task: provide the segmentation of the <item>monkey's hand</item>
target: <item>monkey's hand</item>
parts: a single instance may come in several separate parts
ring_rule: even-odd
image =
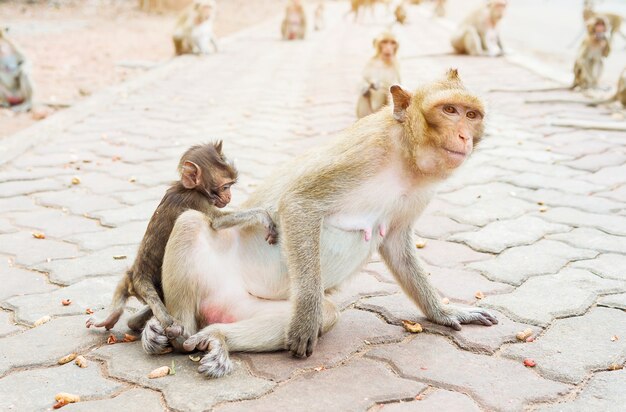
[[[291,352],[292,356],[300,358],[308,357],[312,354],[318,338],[321,334],[322,323],[322,319],[321,301],[316,304],[315,299],[299,299],[303,301],[297,301],[294,316],[292,317],[287,336],[286,348]]]
[[[484,309],[475,307],[469,308],[446,307],[444,310],[438,312],[433,315],[429,316],[429,319],[435,323],[450,327],[457,331],[461,329],[461,324],[480,324],[486,326],[491,326],[497,324],[498,322],[497,318]]]

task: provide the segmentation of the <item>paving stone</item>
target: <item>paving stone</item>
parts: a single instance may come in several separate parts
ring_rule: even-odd
[[[457,190],[470,185],[477,185],[489,183],[495,179],[499,179],[511,174],[512,172],[504,170],[500,168],[487,165],[481,165],[470,170],[469,165],[466,165],[463,172],[456,174],[451,178],[443,183],[439,188],[440,192],[445,193]]]
[[[110,227],[117,227],[129,222],[138,221],[145,222],[149,221],[160,202],[151,200],[147,202],[142,203],[128,207],[109,210],[103,210],[92,213],[92,216],[99,219],[102,225]]]
[[[500,180],[523,188],[534,189],[552,189],[581,195],[588,194],[601,190],[607,185],[598,184],[594,184],[578,179],[566,179],[546,176],[530,172],[528,173],[519,173],[504,177]]]
[[[603,306],[626,310],[626,293],[620,293],[622,294],[617,294],[601,297],[598,301],[598,306]]]
[[[503,343],[516,341],[515,334],[530,327],[535,333],[542,329],[512,321],[496,310],[489,310],[498,318],[499,324],[489,327],[478,325],[463,325],[461,331],[455,331],[448,327],[435,324],[427,320],[413,303],[403,294],[368,298],[357,303],[357,307],[378,313],[391,324],[401,325],[403,320],[415,321],[421,324],[425,331],[449,336],[462,348],[476,352],[491,353],[495,352]]]
[[[13,233],[17,231],[18,229],[10,223],[10,221],[6,218],[0,218],[0,234],[7,233]]]
[[[0,182],[35,180],[52,176],[64,175],[73,173],[72,170],[55,167],[45,167],[31,168],[31,167],[24,169],[21,164],[18,168],[9,168],[1,172],[0,173]]]
[[[595,184],[609,187],[626,183],[626,163],[618,166],[604,168],[592,174],[581,177],[585,180],[591,182]]]
[[[255,412],[289,410],[326,411],[330,410],[353,411],[359,411],[366,410],[376,403],[398,399],[413,398],[427,387],[424,384],[400,378],[392,372],[382,363],[367,359],[356,359],[339,368],[312,372],[296,377],[284,385],[279,386],[271,393],[260,399],[223,405],[215,410],[222,411],[247,411],[254,410]],[[335,389],[340,382],[342,389],[339,393]],[[319,393],[332,394],[332,396],[320,396]]]
[[[534,173],[551,177],[568,178],[576,176],[580,176],[584,174],[584,172],[558,164],[550,163],[543,163],[522,158],[502,158],[491,162],[489,164],[509,170],[521,173],[526,172],[530,170]]]
[[[542,217],[553,222],[561,223],[576,227],[592,227],[613,235],[617,235],[626,236],[626,217],[617,216],[614,214],[599,214],[583,212],[575,209],[559,207],[551,209],[541,215]]]
[[[415,232],[422,237],[444,240],[450,235],[454,233],[468,231],[475,229],[477,229],[473,226],[459,223],[447,217],[442,216],[428,215],[429,216],[424,216],[419,219],[415,228]]]
[[[570,261],[593,258],[597,255],[596,251],[575,248],[560,242],[543,239],[532,245],[515,247],[506,250],[496,257],[487,261],[470,263],[468,267],[479,271],[489,279],[516,285],[520,284],[529,277],[556,273]]]
[[[310,371],[318,367],[329,368],[334,367],[347,359],[356,352],[365,348],[370,344],[393,342],[399,341],[407,335],[403,328],[385,323],[374,314],[358,310],[350,309],[343,312],[337,325],[325,335],[320,338],[312,356],[305,359],[297,359],[290,356],[285,352],[264,353],[243,355],[255,375],[277,381],[283,381],[294,375],[304,371]]]
[[[25,295],[29,294],[46,292],[55,290],[57,287],[47,282],[45,275],[16,267],[11,262],[13,260],[5,256],[0,256],[0,284],[3,286],[0,289],[0,302],[12,296]]]
[[[626,360],[626,339],[611,341],[611,337],[626,330],[626,312],[615,309],[599,307],[591,310],[586,315],[559,320],[553,323],[551,327],[541,336],[533,342],[508,346],[502,350],[502,355],[520,361],[524,358],[533,358],[537,364],[535,368],[539,374],[547,378],[575,384],[583,381],[589,372],[599,370],[607,370],[612,363],[623,364]]]
[[[459,266],[465,263],[489,259],[490,255],[477,252],[466,246],[457,243],[428,239],[426,246],[418,251],[418,255],[430,264],[443,267],[452,267]]]
[[[481,199],[473,203],[471,207],[458,207],[440,212],[442,214],[455,220],[461,223],[477,226],[483,226],[495,221],[514,218],[522,215],[530,211],[537,210],[538,206],[514,197],[510,197],[505,198],[486,200]]]
[[[89,308],[95,311],[103,309],[109,305],[115,288],[120,278],[119,276],[110,276],[84,280],[67,287],[43,294],[35,294],[13,297],[3,302],[2,306],[14,310],[16,318],[19,322],[31,325],[37,320],[46,315],[55,317],[85,314],[86,309]],[[70,299],[72,303],[66,307],[60,303],[65,299]]]
[[[596,250],[602,252],[626,253],[626,237],[611,235],[596,229],[586,228],[576,228],[569,233],[550,235],[546,238],[561,241],[575,247]]]
[[[64,208],[78,215],[86,215],[91,216],[92,213],[99,210],[120,208],[125,205],[110,196],[102,195],[97,195],[89,193],[87,189],[78,187],[70,189],[52,192],[39,193],[34,195],[40,205]]]
[[[0,183],[0,198],[5,198],[29,194],[46,191],[57,190],[63,189],[64,185],[61,181],[51,178],[44,178],[42,179],[23,181],[15,181]]]
[[[554,207],[558,206],[569,207],[595,213],[599,213],[610,214],[623,208],[623,202],[617,202],[594,195],[595,196],[578,195],[565,193],[553,190],[548,190],[541,189],[534,191],[527,191],[518,194],[518,197],[538,203],[544,204],[548,207]]]
[[[409,342],[377,348],[369,352],[366,356],[391,362],[401,375],[428,382],[441,388],[458,390],[468,394],[485,409],[501,411],[522,410],[524,406],[535,402],[555,399],[569,390],[567,385],[549,381],[540,377],[519,362],[458,350],[444,337],[428,334],[419,334]]]
[[[520,196],[524,193],[531,192],[530,190],[517,187],[506,183],[496,182],[492,182],[487,184],[466,186],[456,191],[443,194],[438,194],[437,197],[451,203],[463,206],[473,205],[477,201],[499,200],[504,198]]]
[[[22,231],[18,233],[0,235],[0,253],[15,255],[15,263],[25,266],[30,266],[53,259],[76,257],[81,255],[76,245],[52,239],[35,239],[30,231]]]
[[[64,407],[65,412],[77,411],[84,412],[109,412],[114,411],[135,412],[139,412],[166,411],[167,409],[161,401],[161,396],[158,392],[145,389],[135,388],[124,392],[114,398],[89,401],[81,401],[80,403],[70,404]]]
[[[47,238],[49,237],[62,240],[74,234],[98,232],[106,230],[97,221],[83,217],[70,215],[60,210],[48,209],[39,213],[25,212],[21,212],[13,214],[13,220],[16,225],[25,228],[31,228],[45,233]]]
[[[9,212],[34,210],[38,208],[34,201],[31,197],[27,196],[16,196],[14,197],[6,198],[2,200],[2,209],[3,213]]]
[[[540,406],[538,410],[544,412],[569,412],[588,411],[621,412],[626,402],[626,391],[623,390],[626,379],[626,370],[624,370],[596,373],[590,380],[579,395],[574,400],[555,404]]]
[[[116,246],[120,246],[131,245],[138,246],[145,232],[148,222],[145,221],[141,222],[132,222],[124,225],[117,228],[109,229],[103,232],[88,234],[80,234],[69,237],[68,241],[74,242],[80,245],[81,249],[85,249],[91,251],[96,251]]]
[[[88,173],[83,173],[79,175],[81,188],[87,189],[92,193],[100,195],[106,195],[111,193],[138,190],[143,187],[137,182],[130,182],[131,176],[126,179],[115,178],[103,173],[90,172]]]
[[[385,412],[401,412],[420,411],[427,412],[444,411],[467,412],[477,412],[481,410],[471,398],[464,394],[456,392],[444,390],[437,390],[428,394],[421,400],[415,400],[407,402],[391,403],[382,405]]]
[[[626,162],[626,153],[610,150],[609,152],[589,154],[574,160],[563,162],[563,164],[573,168],[590,171],[597,171],[608,166],[615,166],[623,164]]]
[[[599,276],[609,279],[616,279],[626,281],[626,255],[609,253],[605,254],[602,254],[591,260],[584,260],[573,262],[571,266],[574,267],[581,268],[589,270]]]
[[[351,305],[362,297],[383,295],[398,292],[399,288],[397,285],[379,281],[373,274],[363,272],[350,279],[342,285],[338,291],[329,296],[330,298],[341,310]]]
[[[23,329],[22,327],[15,324],[12,319],[9,312],[0,311],[0,338],[7,335],[18,331]]]
[[[600,192],[596,193],[597,196],[601,196],[616,200],[622,202],[626,202],[626,185],[622,185],[618,187],[608,191]]]
[[[0,377],[12,368],[17,368],[40,365],[44,366],[55,365],[59,358],[73,352],[80,353],[98,343],[103,344],[106,340],[109,332],[89,330],[85,328],[86,316],[78,316],[57,318],[35,328],[29,329],[19,334],[13,335],[0,339]],[[129,331],[126,326],[127,318],[123,317],[111,332],[119,333]]]
[[[159,356],[150,356],[142,350],[140,342],[128,344],[108,345],[99,348],[92,352],[95,356],[106,361],[109,375],[115,378],[130,382],[162,392],[168,406],[174,410],[195,411],[204,411],[221,402],[256,398],[270,391],[276,385],[267,380],[251,376],[243,365],[241,360],[235,359],[235,371],[229,375],[218,379],[207,379],[197,372],[198,363],[193,362],[184,354],[171,354]],[[171,365],[174,360],[176,373],[160,379],[148,379],[147,374],[158,367]],[[195,393],[199,396],[189,396]]]
[[[599,294],[613,293],[626,291],[626,282],[603,279],[584,270],[578,269],[564,269],[556,275],[542,276],[531,278],[511,293],[492,296],[488,296],[480,302],[480,306],[497,309],[503,312],[518,321],[545,327],[549,325],[553,319],[584,314],[590,306],[594,304]],[[558,291],[558,299],[555,299],[555,291]]]
[[[474,249],[480,251],[498,253],[509,247],[516,246],[527,245],[533,243],[549,234],[564,232],[571,230],[569,226],[549,223],[541,219],[530,216],[522,216],[516,219],[493,222],[473,232],[458,233],[450,237],[449,240],[461,242],[465,243]]]
[[[137,247],[133,245],[127,245],[125,246],[117,246],[105,249],[75,258],[54,260],[33,266],[33,269],[47,273],[50,280],[55,283],[62,285],[69,285],[86,278],[101,276],[117,275],[119,276],[125,273],[133,264],[137,251]]]
[[[20,371],[0,379],[0,391],[3,395],[0,399],[0,410],[6,411],[11,410],[19,411],[34,410],[52,410],[52,406],[56,403],[55,394],[62,392],[67,392],[80,396],[82,400],[112,395],[124,387],[121,383],[103,378],[100,373],[100,369],[97,364],[91,364],[86,368],[79,368],[71,362],[62,366],[40,369]]]

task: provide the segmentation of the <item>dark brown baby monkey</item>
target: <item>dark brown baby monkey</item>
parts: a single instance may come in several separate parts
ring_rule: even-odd
[[[229,162],[222,152],[222,141],[194,146],[187,150],[181,158],[178,167],[181,178],[169,188],[151,218],[133,264],[120,281],[114,293],[111,312],[107,318],[101,321],[91,318],[87,319],[86,326],[105,327],[108,331],[116,324],[122,314],[128,298],[134,296],[148,305],[129,320],[128,325],[132,330],[138,331],[142,329],[147,321],[154,315],[163,327],[168,338],[173,339],[183,334],[183,327],[167,311],[164,304],[162,285],[162,267],[165,248],[177,218],[185,211],[191,209],[205,213],[209,218],[213,229],[218,230],[238,225],[243,226],[261,224],[267,228],[266,241],[270,244],[275,244],[278,238],[274,223],[265,209],[260,208],[237,212],[224,212],[219,210],[227,205],[231,200],[231,187],[236,181],[238,173],[233,164]]]

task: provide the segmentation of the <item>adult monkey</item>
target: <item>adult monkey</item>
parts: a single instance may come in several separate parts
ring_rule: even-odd
[[[360,94],[357,103],[356,112],[357,118],[361,118],[379,110],[388,103],[389,88],[391,85],[400,83],[400,75],[399,64],[396,56],[399,46],[397,39],[391,32],[385,31],[375,38],[373,43],[375,51],[375,55],[369,60],[363,72],[363,80]]]
[[[507,4],[507,0],[490,0],[487,4],[471,13],[460,25],[451,40],[451,45],[457,53],[478,56],[502,56],[504,53],[499,33],[498,25],[504,14]]]
[[[29,111],[32,107],[32,99],[33,91],[27,61],[24,55],[16,44],[8,38],[4,30],[0,29],[0,107],[8,107],[15,111]]]
[[[222,376],[233,369],[227,351],[273,351],[287,348],[297,357],[311,356],[319,335],[330,329],[337,319],[338,311],[324,295],[360,270],[377,250],[403,289],[431,321],[459,330],[466,323],[495,324],[498,320],[481,308],[462,309],[443,304],[418,258],[413,240],[412,225],[431,199],[438,183],[446,179],[470,154],[483,135],[484,108],[481,100],[465,89],[456,70],[450,70],[445,78],[419,88],[412,94],[395,85],[391,87],[393,106],[358,121],[345,131],[328,147],[295,160],[261,185],[243,207],[264,207],[279,224],[281,249],[266,245],[264,231],[256,228],[210,231],[202,213],[187,210],[177,220],[166,248],[163,266],[163,287],[167,309],[191,334],[202,328],[182,344],[182,350],[209,350],[200,361],[199,372],[212,377]],[[364,240],[361,230],[344,229],[356,221],[362,227],[378,229],[369,241]],[[146,336],[156,342],[164,336]]]

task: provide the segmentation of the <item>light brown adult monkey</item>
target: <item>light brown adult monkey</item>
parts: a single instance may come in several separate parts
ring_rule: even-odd
[[[194,0],[193,3],[183,10],[176,21],[173,37],[173,41],[176,55],[187,54],[209,54],[213,51],[218,52],[218,44],[213,29],[216,12],[216,4],[214,0]]]
[[[399,46],[397,39],[391,32],[382,32],[373,42],[375,54],[367,64],[363,72],[363,80],[361,88],[361,92],[357,102],[356,110],[357,118],[361,118],[377,111],[388,103],[389,87],[394,84],[400,83],[400,75],[399,64],[396,57]]]
[[[307,25],[306,16],[301,0],[289,0],[289,1],[285,9],[285,16],[281,24],[281,33],[283,40],[294,40],[296,39],[301,40],[305,38]]]
[[[402,2],[397,5],[395,9],[394,14],[396,21],[400,24],[405,24],[407,17],[407,13],[404,5],[403,2]]]
[[[451,70],[441,80],[425,85],[411,93],[396,85],[390,87],[394,103],[387,108],[360,120],[343,132],[328,146],[295,159],[259,186],[243,207],[259,207],[270,211],[280,229],[280,248],[269,247],[264,241],[264,232],[255,227],[226,229],[218,232],[208,230],[203,213],[187,211],[178,219],[166,248],[163,267],[163,288],[168,309],[192,335],[182,345],[182,351],[209,350],[200,361],[199,372],[212,377],[222,376],[233,369],[227,351],[271,351],[287,349],[297,357],[311,356],[319,335],[330,329],[337,320],[338,311],[324,295],[361,270],[373,253],[378,252],[404,291],[431,321],[459,330],[462,324],[473,323],[488,325],[497,323],[496,318],[481,308],[464,309],[443,304],[418,257],[413,238],[413,225],[434,194],[439,183],[445,180],[468,158],[483,135],[484,108],[480,99],[465,89],[456,70]],[[375,229],[371,241],[364,241],[361,229]],[[156,341],[161,336],[144,336]]]
[[[323,30],[325,26],[325,9],[323,1],[320,1],[317,6],[314,13],[314,28],[316,31]]]
[[[499,23],[503,16],[507,5],[507,0],[489,0],[487,4],[476,10],[466,17],[452,37],[451,44],[455,51],[460,54],[465,54],[477,56],[502,56],[504,53],[499,33]]]
[[[140,10],[148,12],[163,12],[165,7],[164,6],[164,0],[139,0],[139,4],[138,5]]]
[[[182,327],[167,311],[163,303],[162,280],[161,268],[166,244],[177,218],[186,210],[194,210],[205,216],[207,228],[218,230],[236,225],[246,225],[261,224],[267,228],[267,242],[275,244],[277,235],[273,222],[265,210],[259,209],[237,212],[223,212],[219,210],[227,205],[231,199],[231,187],[236,181],[237,171],[224,155],[221,142],[194,146],[185,152],[181,158],[178,167],[181,178],[169,188],[151,218],[141,243],[134,263],[119,282],[113,297],[111,313],[102,322],[90,317],[85,326],[105,327],[108,331],[116,324],[123,312],[129,296],[135,296],[149,306],[129,319],[129,328],[139,331],[153,314],[158,321],[151,327],[157,328],[172,339],[184,333]]]
[[[608,22],[602,17],[596,17],[587,21],[587,35],[581,44],[577,56],[573,69],[574,75],[574,81],[571,87],[573,88],[580,87],[581,89],[596,88],[603,69],[603,60],[610,54],[610,38],[608,34]]]
[[[28,62],[20,48],[9,38],[4,30],[0,28],[0,107],[8,107],[15,111],[29,111],[32,107],[33,89],[30,77]]]

